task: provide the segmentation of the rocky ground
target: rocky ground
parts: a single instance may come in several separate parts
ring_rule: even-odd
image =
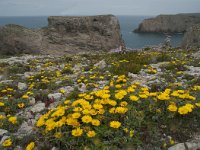
[[[129,52],[125,54],[115,53],[106,53],[90,55],[87,54],[58,56],[42,55],[33,56],[27,55],[0,59],[0,149],[13,149],[17,150],[30,149],[40,150],[79,149],[165,149],[174,150],[183,149],[196,150],[200,148],[200,60],[200,56],[198,51],[188,51],[180,49],[169,49],[171,50],[155,51],[151,50],[147,51],[133,52]]]

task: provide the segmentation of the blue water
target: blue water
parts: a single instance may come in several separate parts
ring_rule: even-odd
[[[161,33],[136,33],[132,32],[133,30],[137,28],[139,24],[143,19],[151,17],[152,16],[118,16],[119,22],[120,20],[121,31],[123,38],[127,47],[132,48],[140,48],[162,44],[165,38],[165,35]],[[0,26],[2,26],[8,24],[16,24],[24,26],[30,28],[37,28],[44,27],[48,25],[47,17],[45,16],[40,16],[38,17],[0,17]],[[183,34],[173,34],[171,38],[171,42],[173,47],[179,47],[183,37]]]

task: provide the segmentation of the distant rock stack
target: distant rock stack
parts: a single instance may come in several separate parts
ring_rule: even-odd
[[[196,13],[194,14],[186,14],[168,15],[160,15],[154,18],[146,19],[140,23],[139,27],[135,30],[133,31],[138,32],[155,32],[172,33],[180,33],[184,32],[190,27],[195,24],[200,23],[200,13]]]
[[[200,51],[200,24],[196,24],[194,25],[188,29],[184,36],[182,43],[182,47],[188,49],[199,49]]]
[[[121,46],[125,46],[120,32],[120,26],[117,17],[110,15],[101,15],[99,16],[88,16],[84,17],[70,16],[62,16],[49,17],[48,20],[49,23],[47,27],[39,29],[28,29],[24,27],[16,25],[7,25],[0,28],[0,54],[15,54],[28,53],[57,54],[59,55],[67,53],[91,52],[102,51],[109,51],[109,50],[118,48]]]

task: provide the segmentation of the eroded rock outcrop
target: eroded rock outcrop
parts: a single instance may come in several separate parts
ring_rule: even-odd
[[[182,47],[187,49],[188,48],[194,48],[192,49],[200,48],[200,24],[195,24],[197,25],[194,25],[188,29],[184,36],[182,43]]]
[[[139,25],[138,29],[135,30],[135,32],[184,32],[190,27],[195,24],[200,23],[200,13],[195,13],[197,14],[186,14],[168,15],[160,15],[154,18],[146,19]]]
[[[40,49],[42,40],[42,38],[39,32],[40,31],[28,29],[24,27],[18,25],[10,24],[11,25],[7,25],[0,28],[0,54],[11,54],[30,53],[38,53]]]
[[[55,54],[73,53],[93,51],[107,51],[118,48],[121,44],[123,47],[124,43],[121,36],[120,30],[120,26],[117,17],[110,15],[103,15],[99,16],[75,17],[61,16],[49,17],[48,20],[49,23],[47,27],[35,30],[36,29],[28,29],[24,27],[16,25],[7,25],[0,28],[0,54],[7,54],[30,53]]]

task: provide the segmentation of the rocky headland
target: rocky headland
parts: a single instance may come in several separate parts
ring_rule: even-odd
[[[195,24],[200,23],[200,13],[196,13],[194,14],[185,14],[167,15],[160,15],[154,18],[146,19],[141,23],[140,23],[139,27],[135,30],[133,31],[138,32],[158,32],[175,33],[175,32],[178,33],[185,32],[188,28]]]
[[[23,53],[30,54],[34,53],[45,54],[54,54],[75,53],[87,51],[107,51],[118,48],[120,45],[124,45],[121,35],[120,30],[120,26],[117,17],[110,15],[101,15],[99,16],[84,16],[80,17],[70,16],[53,16],[48,18],[48,26],[43,28],[37,29],[30,29],[17,25],[7,25],[0,28],[0,54],[19,54]]]
[[[184,36],[182,43],[182,47],[187,49],[190,48],[194,48],[192,49],[199,48],[200,48],[200,24],[196,24],[194,25],[188,29]]]

